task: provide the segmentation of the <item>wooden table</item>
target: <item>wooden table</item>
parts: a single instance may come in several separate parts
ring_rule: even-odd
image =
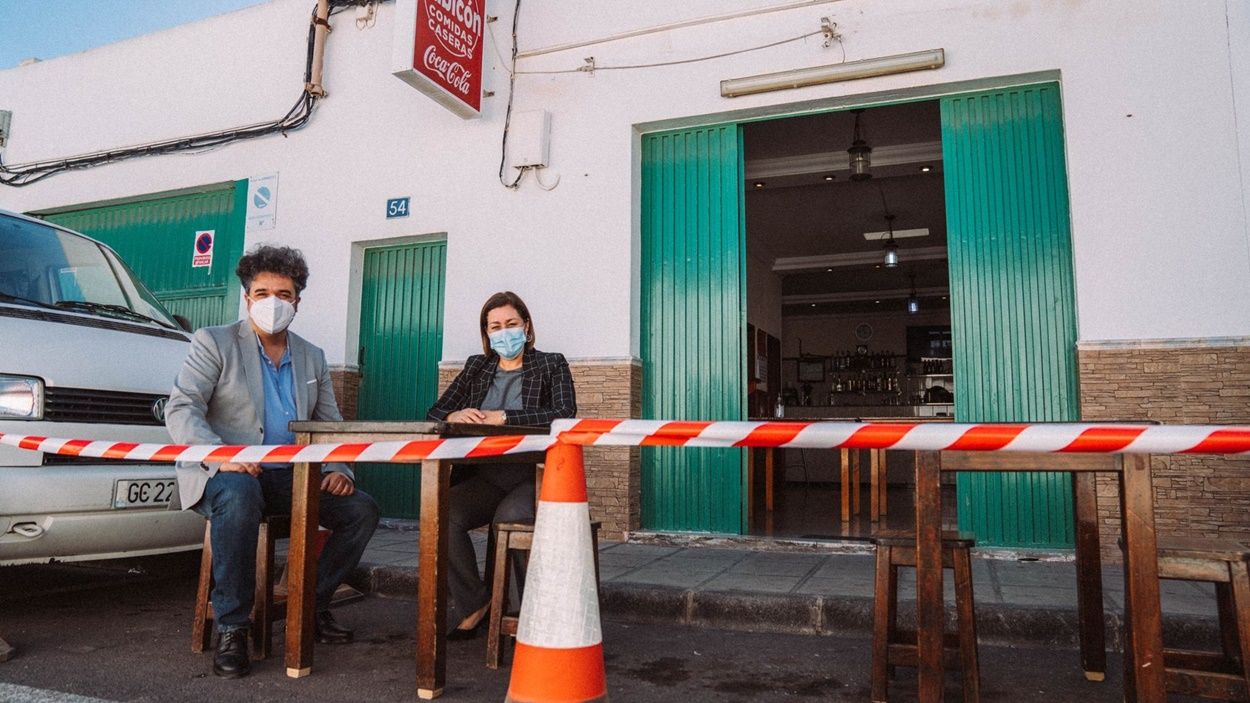
[[[1097,472],[1114,473],[1119,479],[1122,536],[1124,540],[1125,620],[1124,686],[1125,700],[1158,703],[1166,701],[1157,554],[1150,459],[1147,455],[1054,454],[1002,452],[920,452],[916,466],[916,570],[919,700],[928,703],[943,700],[943,643],[944,609],[941,560],[942,509],[940,487],[941,471],[1059,471],[1073,474],[1076,521],[1078,596],[1082,663],[1088,678],[1098,680],[1106,667],[1102,613],[1101,569],[1094,477]]]
[[[448,506],[451,468],[453,464],[526,463],[544,461],[542,451],[489,458],[422,461],[416,637],[417,697],[430,700],[443,694],[446,674],[446,641]],[[285,663],[288,677],[304,677],[312,672],[313,658],[316,563],[315,536],[318,526],[320,471],[313,471],[310,463],[294,464],[290,546],[288,560],[288,590]],[[299,444],[429,440],[441,438],[509,434],[546,434],[546,428],[417,422],[309,422],[291,422]]]

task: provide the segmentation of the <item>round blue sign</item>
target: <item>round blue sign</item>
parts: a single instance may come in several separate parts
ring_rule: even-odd
[[[272,196],[270,189],[266,186],[259,186],[255,192],[253,198],[253,206],[260,209],[267,207],[271,200]]]

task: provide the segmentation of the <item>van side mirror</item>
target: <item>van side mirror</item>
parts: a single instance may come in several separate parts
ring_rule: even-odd
[[[189,319],[183,315],[175,314],[172,316],[179,326],[185,331],[189,333],[194,332],[194,330]]]

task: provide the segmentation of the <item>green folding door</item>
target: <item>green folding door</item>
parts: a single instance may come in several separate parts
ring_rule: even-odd
[[[956,388],[955,409],[959,421],[1067,421],[1079,419],[1075,347],[1076,331],[1073,271],[1059,85],[1043,84],[942,98],[941,108]],[[960,528],[973,530],[984,544],[1024,547],[1064,547],[1072,545],[1073,523],[1070,479],[1063,473],[969,473],[957,477]]]
[[[442,352],[446,241],[427,242],[365,249],[361,300],[360,345],[357,359],[362,375],[358,398],[358,418],[362,420],[423,420],[437,397],[438,363]],[[419,518],[419,466],[388,464],[364,465],[357,468],[358,484],[376,498],[385,517]]]
[[[641,301],[640,338],[643,367],[643,417],[659,419],[743,419],[745,404],[744,358],[745,314],[745,249],[743,207],[743,163],[740,130],[735,124],[643,135],[642,142]],[[708,449],[647,448],[642,453],[642,523],[646,529],[738,533],[745,529],[744,479],[745,467],[742,449]]]
[[[186,316],[195,327],[224,324],[238,319],[239,287],[233,272],[243,248],[247,181],[243,180],[198,191],[122,203],[44,214],[45,219],[90,236],[112,247],[170,312]],[[214,242],[210,266],[192,266],[197,231],[213,231]]]

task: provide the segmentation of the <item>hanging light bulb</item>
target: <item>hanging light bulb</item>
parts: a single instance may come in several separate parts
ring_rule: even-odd
[[[888,238],[884,244],[885,254],[883,263],[886,268],[897,268],[899,265],[898,244],[894,241],[893,228],[892,223],[895,217],[893,214],[887,214],[886,217],[888,228]]]
[[[917,314],[920,310],[920,304],[915,285],[915,275],[910,273],[909,277],[911,282],[911,291],[906,303],[906,307],[908,314]]]
[[[863,181],[872,178],[870,171],[872,149],[862,137],[861,132],[861,116],[863,109],[854,110],[855,116],[852,146],[847,150],[849,155],[850,179],[854,181]]]

